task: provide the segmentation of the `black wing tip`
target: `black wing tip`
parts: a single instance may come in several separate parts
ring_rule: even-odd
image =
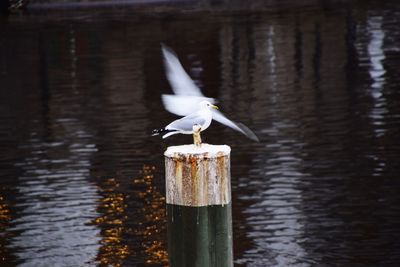
[[[256,142],[260,143],[260,141],[258,137],[256,135],[252,130],[242,123],[238,122],[235,122],[239,128],[243,131],[242,133],[248,138]]]
[[[260,141],[258,137],[253,133],[247,133],[245,134],[247,138],[251,139],[251,140],[256,142],[259,143],[260,143]]]
[[[173,51],[170,47],[163,42],[160,42],[160,45],[162,49]]]
[[[175,56],[176,58],[177,56],[177,55],[174,50],[164,43],[162,42],[160,42],[161,49],[164,54],[166,53],[166,52],[171,54]]]
[[[155,136],[160,135],[168,134],[168,133],[176,131],[177,130],[170,130],[163,128],[159,129],[154,129],[151,134],[151,136]]]
[[[164,132],[166,130],[163,128],[161,129],[154,129],[151,134],[151,136],[155,136],[160,134]]]

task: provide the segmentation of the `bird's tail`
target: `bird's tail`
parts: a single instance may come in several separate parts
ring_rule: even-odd
[[[152,136],[154,136],[166,133],[169,131],[164,128],[159,128],[161,129],[154,129],[152,132]]]
[[[177,133],[177,131],[175,130],[170,130],[163,128],[159,129],[154,129],[152,132],[152,136],[161,135],[163,135],[163,138],[165,138],[169,136]]]

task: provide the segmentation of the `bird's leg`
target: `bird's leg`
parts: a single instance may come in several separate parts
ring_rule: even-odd
[[[193,138],[195,146],[200,147],[202,142],[201,139],[200,133],[201,129],[201,126],[196,124],[194,125],[193,126]]]

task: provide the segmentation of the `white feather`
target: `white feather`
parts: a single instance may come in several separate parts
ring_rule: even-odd
[[[177,57],[173,51],[164,45],[162,45],[162,52],[164,56],[164,61],[166,70],[167,78],[175,95],[170,95],[162,94],[162,101],[167,111],[180,116],[186,116],[197,111],[200,102],[205,100],[215,105],[216,99],[205,97],[183,68]],[[216,110],[212,110],[212,118],[217,121],[245,135],[249,138],[255,141],[260,141],[257,137],[248,127],[241,123],[234,122],[230,120],[220,112]],[[169,133],[164,136],[164,138],[173,134]]]
[[[215,104],[215,99],[211,98],[195,96],[175,95],[171,95],[163,94],[162,97],[162,101],[165,108],[168,111],[179,116],[185,116],[195,112],[198,110],[199,103],[202,101],[207,101],[211,103],[211,104]]]
[[[167,78],[172,88],[173,92],[177,95],[199,96],[201,97],[203,96],[200,89],[196,85],[183,68],[176,55],[169,48],[162,44],[162,50],[164,57],[164,62],[166,70]]]

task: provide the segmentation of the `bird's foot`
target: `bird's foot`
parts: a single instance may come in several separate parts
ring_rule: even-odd
[[[202,142],[200,134],[201,130],[201,126],[196,124],[197,125],[193,125],[193,140],[196,147],[200,147]]]

